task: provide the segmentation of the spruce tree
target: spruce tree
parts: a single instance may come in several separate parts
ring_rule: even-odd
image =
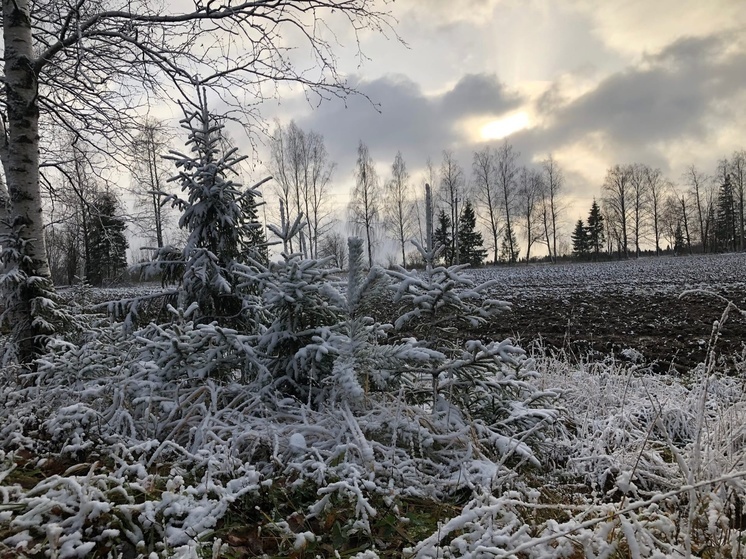
[[[237,266],[251,262],[252,250],[255,246],[257,231],[255,197],[261,196],[257,188],[268,178],[247,190],[242,190],[241,185],[232,179],[239,174],[239,165],[247,157],[238,155],[237,148],[228,146],[222,132],[224,126],[208,109],[205,91],[199,91],[199,107],[194,110],[184,109],[185,115],[180,124],[189,133],[187,142],[191,155],[173,151],[167,158],[174,161],[179,173],[173,180],[180,182],[185,197],[172,195],[165,199],[182,210],[179,226],[188,231],[189,236],[183,251],[184,272],[179,304],[185,308],[194,302],[198,303],[202,314],[211,317],[223,316],[236,320],[246,309],[245,303],[235,289],[237,279],[234,272]]]
[[[94,201],[89,205],[90,221],[87,243],[89,247],[88,259],[86,263],[86,278],[91,285],[100,286],[117,278],[127,267],[126,252],[129,244],[124,234],[126,227],[125,220],[119,216],[119,205],[115,195],[109,192],[100,192]]]
[[[519,256],[520,250],[517,248],[518,244],[517,238],[512,228],[506,228],[504,231],[503,240],[500,249],[501,261],[510,263],[512,264],[516,262]]]
[[[242,243],[246,251],[250,261],[256,261],[264,265],[268,264],[269,260],[268,242],[262,226],[259,220],[257,197],[257,192],[252,189],[248,189],[244,193],[241,199],[241,206],[243,219],[247,224]]]
[[[483,241],[482,234],[476,230],[476,216],[472,203],[467,200],[459,219],[459,226],[458,230],[459,240],[459,262],[462,264],[468,264],[474,267],[481,266],[486,256],[486,251],[483,247]]]
[[[735,201],[730,176],[726,173],[724,177],[718,193],[715,233],[716,237],[716,245],[719,251],[724,251],[735,250],[736,242],[736,222]]]
[[[674,238],[674,246],[673,248],[675,256],[681,253],[686,245],[682,228],[680,223],[678,223],[675,231]]]
[[[438,225],[433,235],[434,244],[442,247],[441,255],[446,265],[451,265],[453,261],[453,240],[450,235],[451,229],[451,220],[445,210],[441,209],[438,215]]]
[[[604,218],[597,203],[594,198],[589,214],[587,222],[588,250],[592,252],[594,261],[598,260],[599,255],[605,243],[605,233]]]
[[[435,265],[434,260],[443,248],[436,240],[434,246],[422,247],[417,241],[413,241],[426,263],[425,271],[390,270],[389,275],[394,280],[391,287],[398,311],[393,330],[403,341],[416,342],[414,349],[427,352],[402,377],[402,393],[409,403],[430,407],[431,416],[427,424],[436,429],[446,427],[449,431],[455,427],[482,441],[490,440],[488,447],[497,452],[495,458],[504,463],[512,453],[520,460],[538,464],[530,445],[542,445],[545,439],[541,428],[553,419],[545,414],[551,393],[541,392],[527,380],[534,375],[532,361],[510,340],[485,342],[470,337],[509,308],[507,303],[490,298],[489,293],[498,280],[477,284],[463,271],[465,264],[447,267]],[[451,443],[457,440],[450,434],[443,438]],[[466,429],[464,418],[468,418],[470,429]]]
[[[579,219],[572,234],[573,252],[576,256],[582,258],[586,256],[589,252],[590,245],[588,231],[584,224],[583,220]]]

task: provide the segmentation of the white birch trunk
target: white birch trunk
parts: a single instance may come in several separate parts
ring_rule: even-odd
[[[12,313],[11,320],[14,327],[21,361],[30,361],[39,347],[40,337],[50,332],[34,315],[34,299],[53,289],[44,241],[41,197],[39,179],[39,137],[38,76],[32,48],[32,33],[29,0],[3,0],[3,17],[5,60],[5,76],[7,111],[7,163],[5,167],[11,217],[16,228],[21,226],[20,236],[24,244],[23,253],[27,258],[18,265],[27,277],[25,284],[18,285],[14,293],[9,293]]]

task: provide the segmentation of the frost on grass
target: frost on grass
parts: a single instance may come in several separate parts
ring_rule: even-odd
[[[323,260],[308,260],[285,250],[278,262],[266,263],[240,246],[247,237],[234,232],[244,196],[227,176],[240,159],[231,149],[216,160],[218,125],[205,109],[185,115],[193,155],[174,154],[184,192],[182,223],[190,233],[176,306],[167,307],[167,317],[138,328],[129,313],[124,324],[81,315],[88,323],[75,341],[50,338],[34,369],[6,369],[0,391],[0,534],[2,550],[18,556],[158,558],[270,554],[262,545],[271,540],[273,555],[350,556],[367,559],[394,554],[415,557],[722,557],[742,554],[746,407],[740,378],[719,376],[712,358],[686,380],[649,376],[635,360],[573,366],[556,359],[529,356],[511,340],[480,340],[474,330],[507,312],[508,304],[488,296],[496,282],[474,282],[460,266],[434,266],[439,248],[419,247],[427,266],[425,271],[362,269],[362,241],[350,239],[350,269],[345,280]],[[305,226],[300,217],[273,230],[284,245]],[[711,348],[715,343],[726,314],[713,330]],[[744,372],[742,358],[733,369]]]
[[[365,304],[388,293],[402,293],[397,279],[380,270],[363,271],[361,241],[351,240],[351,267],[343,290],[334,283],[322,263],[287,254],[279,264],[238,268],[243,288],[261,297],[270,321],[248,334],[204,319],[193,302],[187,309],[170,308],[171,322],[149,325],[130,333],[117,324],[90,328],[81,344],[53,342],[34,370],[3,392],[3,418],[0,434],[6,468],[31,467],[28,457],[53,457],[57,461],[82,464],[28,486],[6,482],[3,524],[7,526],[5,544],[24,553],[52,540],[60,557],[80,556],[117,538],[137,554],[175,555],[186,546],[209,542],[237,501],[256,498],[276,483],[296,490],[314,486],[314,495],[302,506],[307,524],[326,517],[341,506],[351,511],[345,533],[370,535],[379,519],[402,499],[448,499],[459,492],[499,486],[523,468],[539,466],[558,412],[550,404],[556,393],[535,387],[535,362],[510,343],[417,338],[367,316]],[[296,549],[317,545],[324,535],[284,523],[288,519],[270,518],[264,522]],[[476,321],[482,312],[476,302],[466,310]],[[446,273],[455,284],[463,285],[456,268]],[[449,307],[458,310],[458,298],[451,293]]]
[[[464,342],[463,346],[417,342],[371,319],[359,320],[355,289],[378,282],[363,273],[360,280],[349,277],[353,289],[334,293],[338,321],[324,345],[312,335],[299,344],[299,359],[331,359],[329,366],[307,382],[305,392],[283,391],[272,355],[258,351],[257,337],[211,323],[199,323],[192,311],[173,309],[170,324],[152,324],[130,335],[117,326],[92,328],[83,344],[52,343],[37,370],[2,388],[0,515],[4,545],[18,554],[33,555],[49,549],[60,557],[82,557],[115,546],[133,556],[195,557],[216,545],[230,516],[273,490],[309,492],[299,511],[303,522],[268,511],[262,528],[289,553],[321,548],[332,536],[320,527],[342,509],[349,511],[344,537],[373,537],[384,517],[411,499],[463,503],[438,518],[439,526],[399,551],[413,557],[670,557],[705,556],[707,548],[738,556],[741,539],[742,473],[746,467],[746,407],[740,378],[721,376],[706,363],[687,380],[648,374],[640,365],[612,361],[574,365],[546,357],[530,358],[509,342]],[[56,461],[68,467],[30,483],[17,472],[43,469]]]

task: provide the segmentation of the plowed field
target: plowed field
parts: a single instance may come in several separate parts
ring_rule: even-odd
[[[578,357],[589,356],[600,359],[613,355],[621,359],[637,359],[652,366],[654,370],[687,370],[705,359],[714,322],[720,321],[729,301],[746,312],[746,254],[728,254],[672,257],[649,257],[625,261],[485,268],[469,272],[478,280],[498,279],[498,284],[492,291],[492,296],[512,302],[512,311],[490,325],[483,334],[492,338],[517,337],[525,348],[539,339],[547,350],[563,349]],[[715,349],[727,368],[728,357],[743,351],[746,340],[746,316],[735,309],[730,309]]]

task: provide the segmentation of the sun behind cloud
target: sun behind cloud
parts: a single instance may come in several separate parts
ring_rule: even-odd
[[[530,125],[530,120],[527,112],[523,111],[519,111],[498,119],[493,120],[483,125],[480,130],[480,135],[483,140],[497,140],[505,138],[514,133],[529,127]]]

